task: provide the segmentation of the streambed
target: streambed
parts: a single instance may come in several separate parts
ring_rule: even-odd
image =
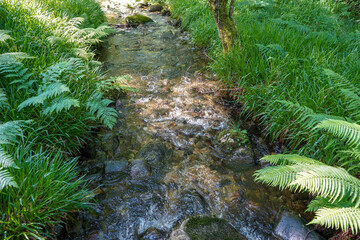
[[[116,100],[115,108],[119,113],[119,120],[113,130],[103,129],[99,132],[94,142],[87,147],[81,167],[93,186],[98,187],[94,210],[82,213],[76,223],[68,228],[67,239],[176,239],[172,233],[189,217],[201,215],[222,218],[238,233],[241,239],[278,239],[274,233],[281,205],[302,204],[304,199],[291,195],[287,198],[279,191],[254,182],[252,174],[258,167],[254,164],[260,157],[273,151],[262,139],[252,132],[252,127],[247,124],[235,124],[232,119],[233,106],[229,105],[217,95],[218,83],[215,75],[206,70],[207,60],[206,56],[194,47],[188,34],[173,26],[173,20],[157,13],[150,13],[143,9],[128,7],[125,1],[103,1],[103,8],[116,32],[107,39],[102,58],[109,77],[125,76],[126,83],[138,90]],[[154,22],[131,28],[125,27],[119,20],[137,11],[152,18]]]

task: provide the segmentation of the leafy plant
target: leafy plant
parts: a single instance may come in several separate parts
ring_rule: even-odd
[[[125,92],[138,92],[138,89],[132,87],[129,83],[131,79],[132,78],[128,75],[123,75],[125,76],[115,77],[111,77],[108,79],[101,81],[98,85],[98,90],[103,93],[107,96],[112,99],[117,99],[122,95],[127,93]]]
[[[16,137],[20,135],[20,129],[17,123],[15,122],[8,122],[4,124],[0,124],[0,193],[4,188],[9,187],[18,187],[18,186],[13,176],[8,170],[10,168],[18,168],[15,164],[13,158],[5,151],[4,146],[5,145],[10,144],[14,142]]]
[[[350,228],[355,234],[360,230],[360,180],[348,173],[345,169],[327,165],[314,159],[298,155],[284,154],[264,156],[263,160],[277,166],[268,167],[255,171],[255,180],[262,182],[272,186],[277,186],[283,189],[288,188],[294,191],[306,191],[318,197],[308,205],[308,211],[315,211],[316,217],[309,223],[319,224],[346,231]],[[357,153],[358,151],[360,136],[360,126],[354,123],[350,123],[345,121],[329,119],[322,121],[316,125],[315,129],[325,130],[329,133],[339,138],[350,148],[355,148]]]

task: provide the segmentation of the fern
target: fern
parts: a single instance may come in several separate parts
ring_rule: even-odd
[[[279,166],[267,167],[260,170],[257,170],[254,174],[256,182],[257,181],[259,181],[267,184],[268,185],[275,187],[279,187],[280,189],[284,189],[290,185],[296,178],[295,170],[296,170],[294,166],[290,166],[286,165],[284,166]]]
[[[17,137],[21,135],[21,129],[19,125],[19,123],[15,122],[6,122],[8,123],[0,124],[0,191],[6,187],[17,187],[17,185],[13,177],[6,168],[17,168],[11,156],[5,152],[2,145],[7,144],[9,144],[15,142]]]
[[[311,158],[310,158],[296,154],[278,154],[276,155],[268,155],[262,158],[263,161],[268,162],[272,164],[278,165],[278,164],[282,165],[293,164],[311,164],[324,165],[323,163],[318,161]]]
[[[54,112],[58,113],[64,110],[68,110],[72,107],[79,107],[79,101],[76,99],[69,97],[65,97],[61,96],[56,98],[51,101],[50,106],[46,107],[42,112],[46,115],[50,115]]]
[[[43,89],[39,88],[38,95],[30,98],[21,103],[18,107],[18,110],[21,110],[26,107],[31,106],[37,106],[43,104],[44,104],[45,101],[49,99],[54,98],[62,94],[70,91],[70,89],[64,84],[59,82],[55,82],[42,87]]]
[[[281,154],[266,156],[262,160],[278,166],[273,166],[258,170],[254,174],[256,180],[272,186],[279,186],[281,189],[288,188],[295,191],[306,191],[318,197],[310,203],[307,210],[310,211],[316,211],[316,218],[311,221],[311,223],[316,223],[346,231],[350,228],[353,232],[357,233],[360,226],[360,180],[352,175],[346,170],[342,168],[326,165],[316,160],[310,158],[292,154],[292,155]],[[348,149],[340,152],[345,156],[360,159],[360,150],[358,149],[360,136],[360,125],[342,120],[330,119],[326,119],[317,124],[313,129],[324,130],[342,140]],[[355,162],[353,158],[342,164],[359,166],[358,161]]]
[[[346,121],[340,120],[328,119],[330,120],[323,121],[316,126],[315,129],[321,129],[326,130],[333,135],[341,139],[342,140],[346,141],[347,144],[353,147],[358,147],[360,144],[360,127],[359,125],[355,123],[351,123]]]
[[[5,44],[6,44],[6,41],[13,38],[9,37],[11,36],[7,34],[10,32],[6,30],[0,30],[0,43]]]
[[[2,88],[0,88],[0,110],[4,108],[8,108],[11,106],[9,106],[6,94]]]
[[[350,175],[345,169],[339,168],[323,165],[319,166],[315,165],[309,165],[304,169],[298,173],[296,179],[289,185],[290,189],[292,187],[301,191],[307,191],[313,194],[318,195],[325,198],[329,198],[331,202],[340,201],[344,198],[352,195],[351,202],[355,203],[355,206],[358,207],[360,203],[360,181],[356,178]]]
[[[115,124],[117,121],[117,117],[118,115],[115,109],[108,107],[108,105],[113,102],[112,101],[107,99],[102,99],[102,94],[98,92],[94,92],[89,99],[86,105],[87,108],[91,114],[95,116],[96,119],[100,120],[103,124],[111,129]]]
[[[360,226],[360,209],[356,207],[350,207],[346,208],[321,208],[315,212],[316,216],[309,224],[320,224],[330,228],[342,229],[340,230],[344,231],[348,231],[349,227],[353,233],[357,234],[359,230]]]

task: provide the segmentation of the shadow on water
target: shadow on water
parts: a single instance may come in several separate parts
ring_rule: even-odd
[[[98,189],[93,211],[83,213],[69,232],[69,239],[167,239],[172,231],[184,220],[190,216],[203,215],[222,217],[247,239],[273,239],[274,222],[280,207],[286,201],[278,191],[260,184],[254,183],[252,175],[256,167],[254,163],[254,157],[271,152],[267,145],[253,135],[249,139],[241,129],[234,130],[230,114],[232,109],[224,104],[215,94],[217,87],[215,76],[205,70],[206,58],[193,47],[187,34],[169,24],[170,19],[157,14],[147,14],[155,22],[134,28],[120,28],[108,38],[102,57],[109,76],[130,75],[130,85],[140,90],[116,101],[116,108],[119,113],[119,120],[114,130],[102,129],[94,142],[88,147],[86,157],[82,162],[83,171],[91,181],[94,187],[101,185]],[[109,16],[126,16],[128,10],[111,11],[112,6],[105,7]]]

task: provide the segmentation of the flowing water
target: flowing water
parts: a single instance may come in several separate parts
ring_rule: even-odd
[[[119,99],[115,106],[119,114],[119,121],[113,130],[103,129],[99,132],[95,142],[88,147],[86,157],[82,162],[84,171],[94,186],[99,186],[93,211],[84,212],[69,232],[68,239],[168,239],[171,232],[189,217],[199,215],[215,216],[223,218],[247,239],[275,239],[273,232],[276,217],[280,207],[285,201],[280,193],[261,184],[254,183],[252,175],[257,168],[254,163],[256,158],[271,151],[262,141],[249,132],[242,131],[242,126],[234,124],[231,119],[232,108],[217,96],[217,85],[216,76],[205,70],[208,59],[192,45],[188,34],[172,26],[170,18],[144,11],[154,22],[134,28],[125,28],[118,19],[140,9],[129,9],[123,2],[103,2],[104,9],[117,31],[107,39],[102,57],[109,76],[117,77],[127,75],[125,83],[139,90]]]

